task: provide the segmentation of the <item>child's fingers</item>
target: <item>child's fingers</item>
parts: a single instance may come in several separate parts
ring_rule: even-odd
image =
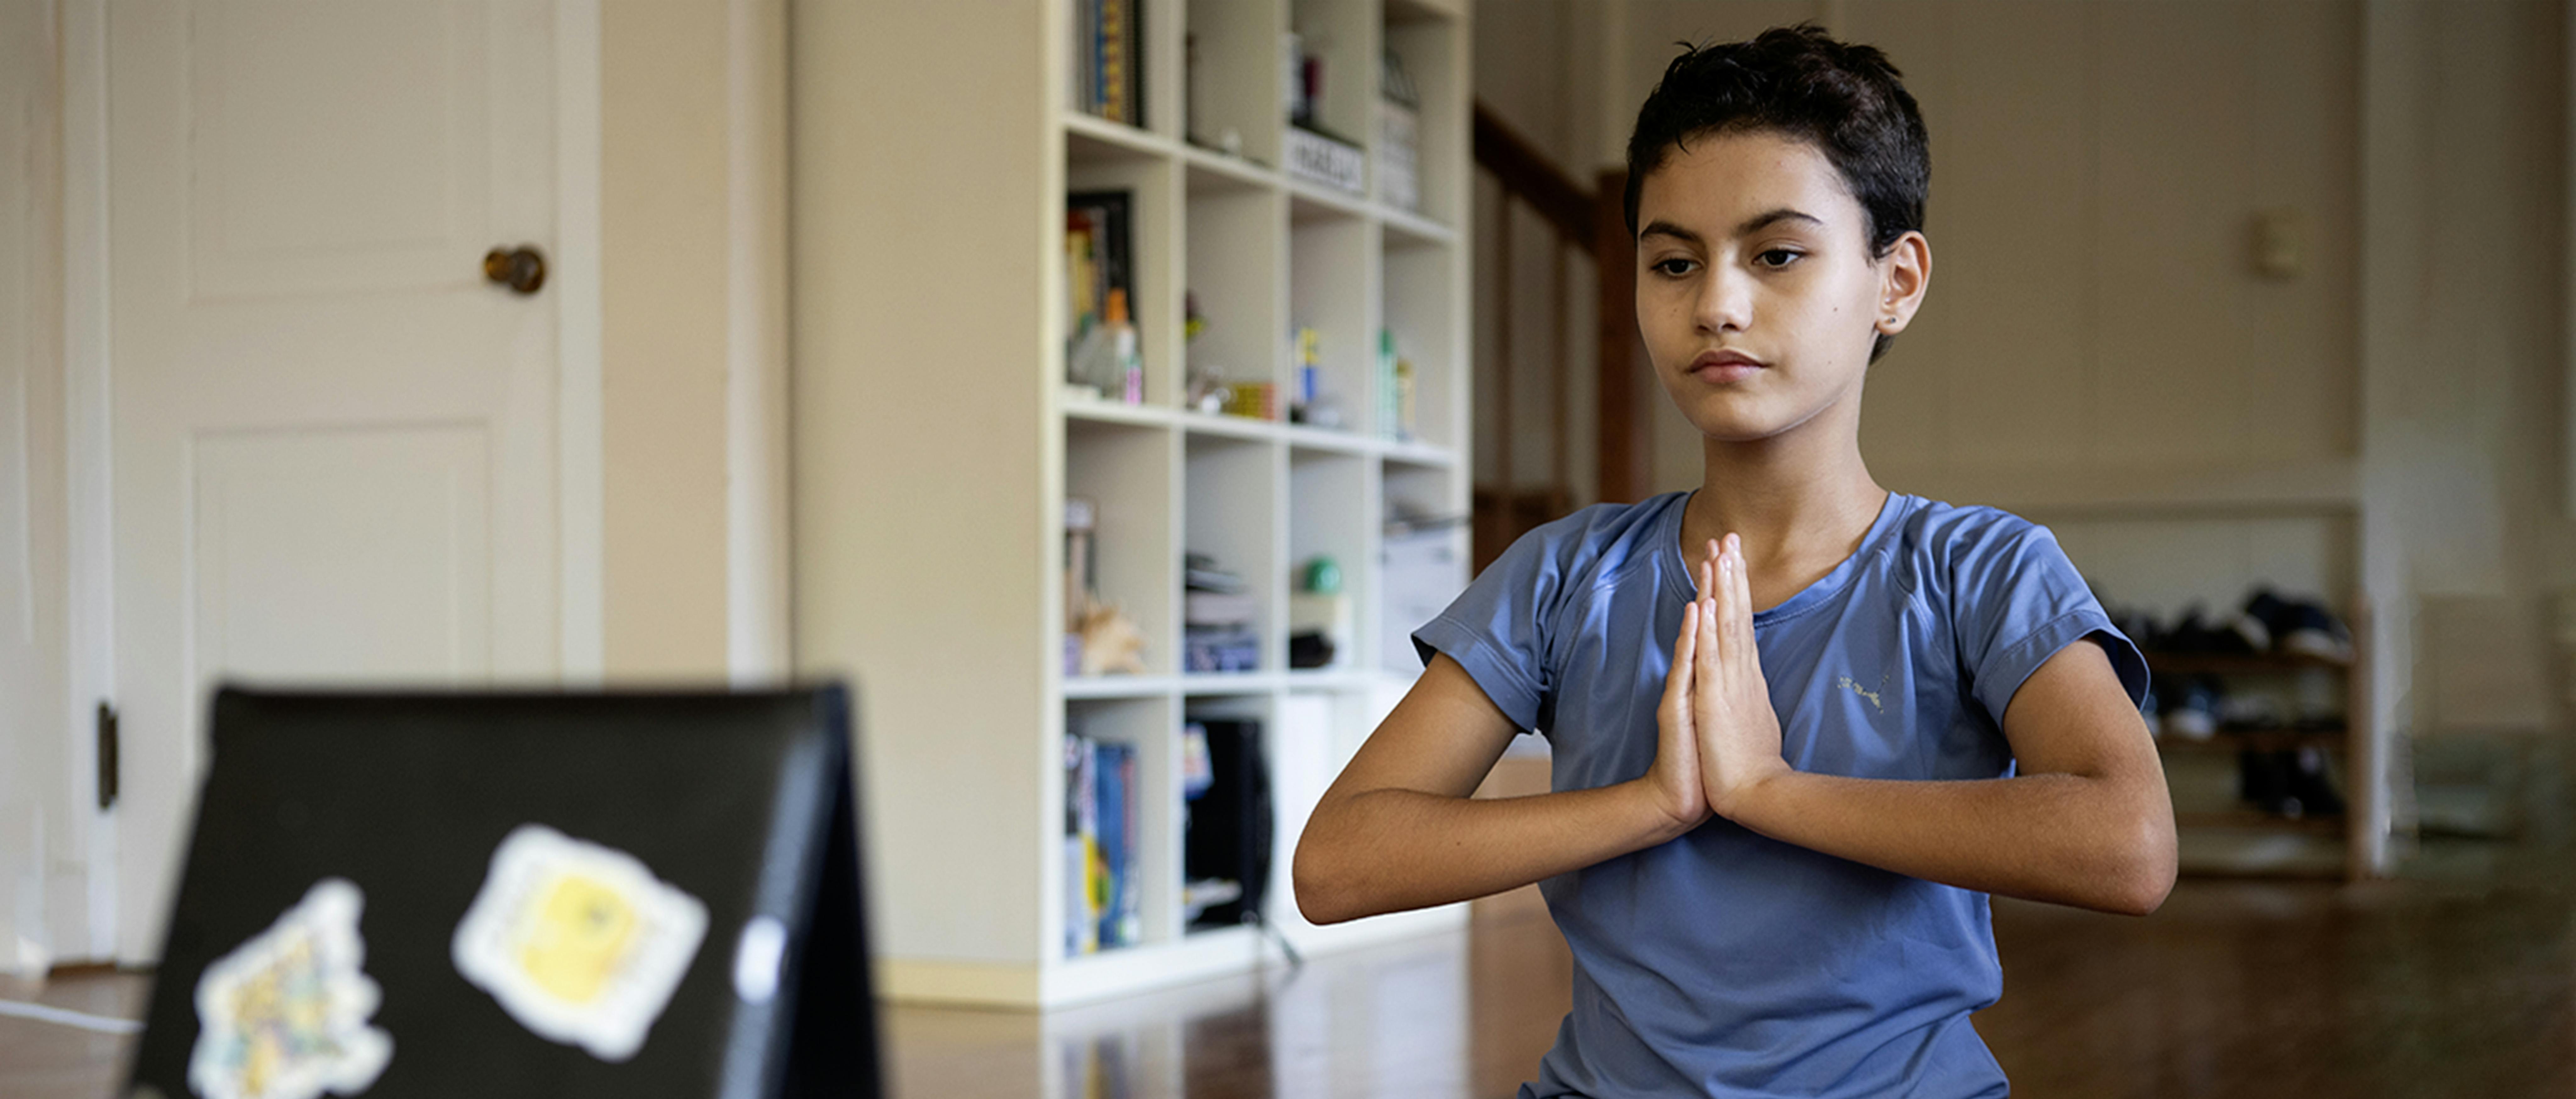
[[[1704,602],[1699,621],[1700,632],[1698,653],[1704,682],[1713,685],[1717,683],[1716,675],[1721,662],[1726,655],[1719,626],[1720,599],[1726,583],[1720,574],[1723,567],[1722,558],[1703,563],[1702,570],[1709,595]]]
[[[1733,566],[1728,570],[1728,587],[1732,610],[1725,624],[1728,647],[1731,655],[1741,664],[1751,664],[1756,662],[1752,621],[1752,599],[1750,593],[1748,572],[1742,551],[1740,537],[1729,535],[1728,553]]]
[[[1696,652],[1700,606],[1696,600],[1686,604],[1684,620],[1677,638],[1668,678],[1666,701],[1675,702],[1688,692]]]
[[[1742,640],[1733,627],[1742,611],[1738,591],[1738,577],[1742,570],[1740,560],[1732,553],[1721,549],[1718,561],[1715,601],[1716,620],[1713,624],[1719,647],[1730,661],[1737,657],[1736,649]],[[1732,544],[1733,538],[1730,534],[1727,544]]]

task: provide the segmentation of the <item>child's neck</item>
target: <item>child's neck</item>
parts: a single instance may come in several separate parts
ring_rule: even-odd
[[[1809,432],[1793,431],[1776,438],[1747,443],[1704,440],[1704,478],[1700,490],[1691,497],[1683,518],[1682,549],[1695,574],[1708,542],[1733,532],[1741,537],[1756,610],[1769,609],[1823,577],[1855,552],[1889,496],[1872,478],[1857,448],[1856,432],[1826,432],[1826,439],[1798,438]]]

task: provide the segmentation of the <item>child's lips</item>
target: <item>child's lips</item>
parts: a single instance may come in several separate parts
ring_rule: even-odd
[[[1737,382],[1751,377],[1766,368],[1764,364],[1739,352],[1727,351],[1714,351],[1704,353],[1694,359],[1689,371],[1691,375],[1709,384],[1722,385]]]

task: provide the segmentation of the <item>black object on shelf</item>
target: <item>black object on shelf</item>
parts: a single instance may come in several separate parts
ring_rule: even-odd
[[[1262,913],[1272,866],[1275,825],[1269,774],[1262,750],[1262,723],[1253,719],[1207,718],[1192,721],[1205,730],[1212,776],[1210,787],[1189,805],[1185,839],[1184,877],[1189,880],[1228,880],[1241,883],[1240,897],[1208,907],[1192,927],[1209,928],[1252,922]]]

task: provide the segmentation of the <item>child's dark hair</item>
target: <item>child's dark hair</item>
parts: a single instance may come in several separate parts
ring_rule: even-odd
[[[1690,47],[1673,60],[1642,106],[1628,146],[1624,214],[1632,239],[1637,232],[1642,181],[1689,137],[1711,133],[1772,131],[1813,144],[1834,166],[1864,212],[1872,256],[1883,256],[1905,232],[1921,230],[1929,184],[1928,136],[1916,104],[1885,54],[1871,46],[1840,42],[1812,23],[1767,30],[1750,41]],[[1888,341],[1882,334],[1872,359]]]

